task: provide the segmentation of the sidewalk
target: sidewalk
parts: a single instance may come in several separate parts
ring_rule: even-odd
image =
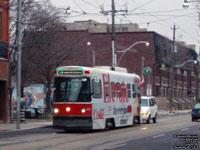
[[[16,129],[16,122],[7,124],[0,124],[0,135],[3,132],[8,132],[19,131],[31,129],[44,127],[48,126],[52,126],[52,120],[38,119],[27,119],[25,120],[27,121],[20,123],[20,129]],[[158,110],[158,115],[169,115],[184,114],[191,113],[191,110],[175,110],[175,113],[169,113],[169,110]]]
[[[184,114],[191,113],[192,110],[190,109],[188,110],[175,110],[175,112],[174,113],[170,113],[170,111],[168,110],[158,110],[158,115],[171,115],[180,114]]]
[[[48,126],[52,126],[52,120],[38,119],[26,119],[26,121],[24,122],[20,122],[20,129],[16,129],[16,122],[5,124],[0,124],[0,133],[3,132],[8,132],[19,131],[31,129],[44,127]]]

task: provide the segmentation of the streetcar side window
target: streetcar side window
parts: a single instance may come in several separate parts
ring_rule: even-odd
[[[115,99],[116,96],[116,86],[114,82],[111,82],[112,95]]]
[[[131,88],[130,84],[127,84],[128,92],[128,98],[131,98]]]
[[[100,78],[99,81],[95,81],[93,78],[92,82],[92,86],[93,96],[95,98],[101,98],[102,96],[102,89],[101,82]]]
[[[121,93],[120,88],[121,88],[120,83],[116,83],[116,90],[117,98],[121,97]]]
[[[132,84],[132,92],[133,98],[136,98],[136,91],[135,86],[136,85]]]

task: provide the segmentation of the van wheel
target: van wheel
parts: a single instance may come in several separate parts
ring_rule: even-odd
[[[157,121],[157,112],[155,116],[153,119],[153,123],[156,123]]]
[[[140,115],[138,118],[138,124],[141,124]]]
[[[150,114],[146,122],[148,125],[150,122],[151,116]]]

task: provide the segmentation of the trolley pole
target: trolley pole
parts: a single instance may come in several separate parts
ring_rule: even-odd
[[[22,44],[22,40],[21,23],[21,7],[22,5],[21,0],[18,0],[18,4],[17,17],[17,52],[18,56],[17,61],[17,114],[16,129],[20,129],[20,109],[21,101],[20,103],[21,95],[21,60]]]

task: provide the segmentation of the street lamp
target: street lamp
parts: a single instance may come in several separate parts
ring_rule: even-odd
[[[188,0],[184,0],[183,7],[184,8],[188,8],[189,6],[188,2],[189,4]]]
[[[198,102],[198,89],[199,85],[198,87],[199,77],[199,68],[200,56],[199,54],[197,59],[197,63],[196,67],[197,65],[196,70],[196,81],[197,79],[196,84],[196,102]],[[189,6],[189,2],[199,2],[199,0],[189,0],[191,1],[187,0],[184,0],[183,7],[184,8],[188,8]]]
[[[131,48],[139,44],[145,44],[146,48],[147,47],[151,44],[147,41],[139,41],[132,44],[132,45],[125,49],[121,51],[117,51],[117,53],[123,53],[120,57],[118,62],[117,65],[119,65],[121,61],[121,60],[126,53],[126,52],[130,51]]]
[[[179,65],[174,65],[175,68],[179,68],[190,62],[194,62],[194,64],[197,64],[197,61],[195,60],[188,60],[183,63]]]
[[[93,67],[95,66],[96,62],[95,55],[95,51],[92,51],[92,55]],[[87,46],[91,46],[91,42],[89,40],[87,43]]]

